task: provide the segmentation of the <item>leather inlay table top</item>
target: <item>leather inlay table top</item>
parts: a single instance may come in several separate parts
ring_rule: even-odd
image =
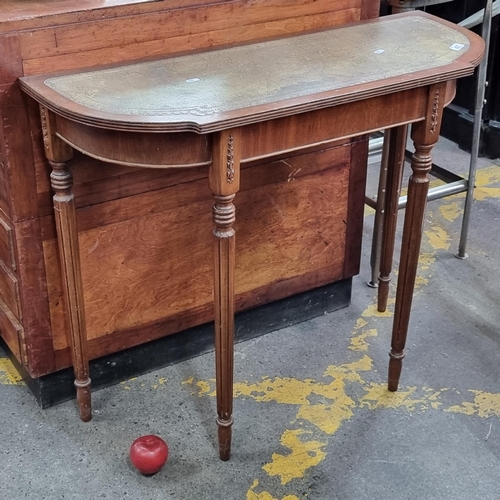
[[[47,78],[39,81],[39,85],[49,88],[70,102],[60,102],[64,108],[73,103],[83,107],[78,112],[83,122],[99,123],[100,119],[122,122],[127,129],[134,127],[128,122],[139,121],[142,130],[148,123],[164,130],[193,130],[199,132],[213,131],[232,125],[249,123],[258,119],[255,110],[270,112],[276,117],[309,109],[313,101],[316,108],[359,98],[370,93],[375,86],[379,94],[383,86],[387,92],[402,88],[410,82],[422,78],[421,72],[428,72],[428,80],[432,81],[431,70],[448,66],[462,56],[469,49],[469,40],[464,34],[428,17],[412,15],[404,17],[386,17],[361,24],[258,43],[87,72]],[[449,73],[454,79],[459,75],[455,66]]]

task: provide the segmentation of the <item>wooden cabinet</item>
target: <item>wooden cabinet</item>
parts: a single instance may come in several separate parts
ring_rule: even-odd
[[[43,152],[44,144],[37,105],[22,95],[15,80],[19,76],[104,65],[274,37],[378,16],[378,0],[173,0],[157,2],[119,0],[109,1],[3,1],[0,6],[0,323],[2,338],[30,376],[35,379],[71,365],[63,306],[48,167]],[[180,173],[108,165],[79,156],[74,174],[90,356],[91,360],[210,321],[213,317],[210,218],[211,195],[208,188],[206,167]],[[247,309],[352,276],[358,272],[361,238],[366,140],[318,146],[306,151],[247,165],[242,172],[241,191],[236,201],[238,216],[237,310]]]

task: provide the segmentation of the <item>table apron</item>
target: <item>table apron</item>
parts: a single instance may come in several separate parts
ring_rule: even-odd
[[[430,87],[424,86],[307,112],[277,119],[268,120],[241,127],[242,135],[242,148],[241,161],[245,162],[328,143],[407,123],[417,122],[425,118]],[[135,132],[96,128],[55,115],[56,135],[76,150],[102,161],[129,166],[153,168],[180,168],[210,165],[212,160],[211,146],[213,133],[201,134],[190,132],[167,133]],[[454,82],[447,86],[446,104],[453,98],[455,87]]]

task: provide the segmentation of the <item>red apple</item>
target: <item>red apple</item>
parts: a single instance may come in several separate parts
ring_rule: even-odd
[[[132,464],[143,474],[149,475],[157,473],[163,466],[167,460],[169,451],[166,443],[160,437],[153,435],[146,435],[138,438],[132,443],[129,454]]]

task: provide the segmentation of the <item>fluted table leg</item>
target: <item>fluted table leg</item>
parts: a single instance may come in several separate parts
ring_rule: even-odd
[[[234,283],[235,261],[235,232],[233,226],[235,219],[235,208],[233,200],[239,188],[240,136],[239,130],[222,131],[214,136],[212,164],[209,176],[210,187],[214,195],[213,218],[215,226],[214,233],[214,254],[215,258],[214,273],[215,335],[217,414],[219,446],[219,455],[221,460],[228,460],[230,457],[232,428],[234,344]]]
[[[73,153],[71,148],[63,142],[55,135],[52,121],[55,117],[46,109],[41,107],[42,128],[46,155],[52,168],[51,179],[51,184],[55,194],[53,198],[63,292],[67,315],[72,359],[74,370],[78,405],[81,419],[85,422],[91,420],[92,411],[91,406],[91,395],[88,360],[85,316],[78,237],[74,196],[72,191],[73,179],[68,165]]]
[[[385,312],[387,306],[393,259],[400,192],[406,145],[407,134],[408,128],[406,124],[386,131],[385,140],[389,141],[388,154],[388,170],[386,184],[382,238],[382,242],[378,293],[378,312]]]
[[[399,269],[394,320],[390,356],[388,380],[388,391],[397,391],[402,367],[415,281],[417,269],[429,183],[428,175],[432,166],[432,159],[431,152],[439,137],[445,91],[445,84],[438,84],[429,86],[429,95],[426,116],[425,120],[415,123],[412,127],[411,136],[415,146],[415,151],[411,162],[412,174],[409,180],[408,195],[403,231],[402,246]]]

